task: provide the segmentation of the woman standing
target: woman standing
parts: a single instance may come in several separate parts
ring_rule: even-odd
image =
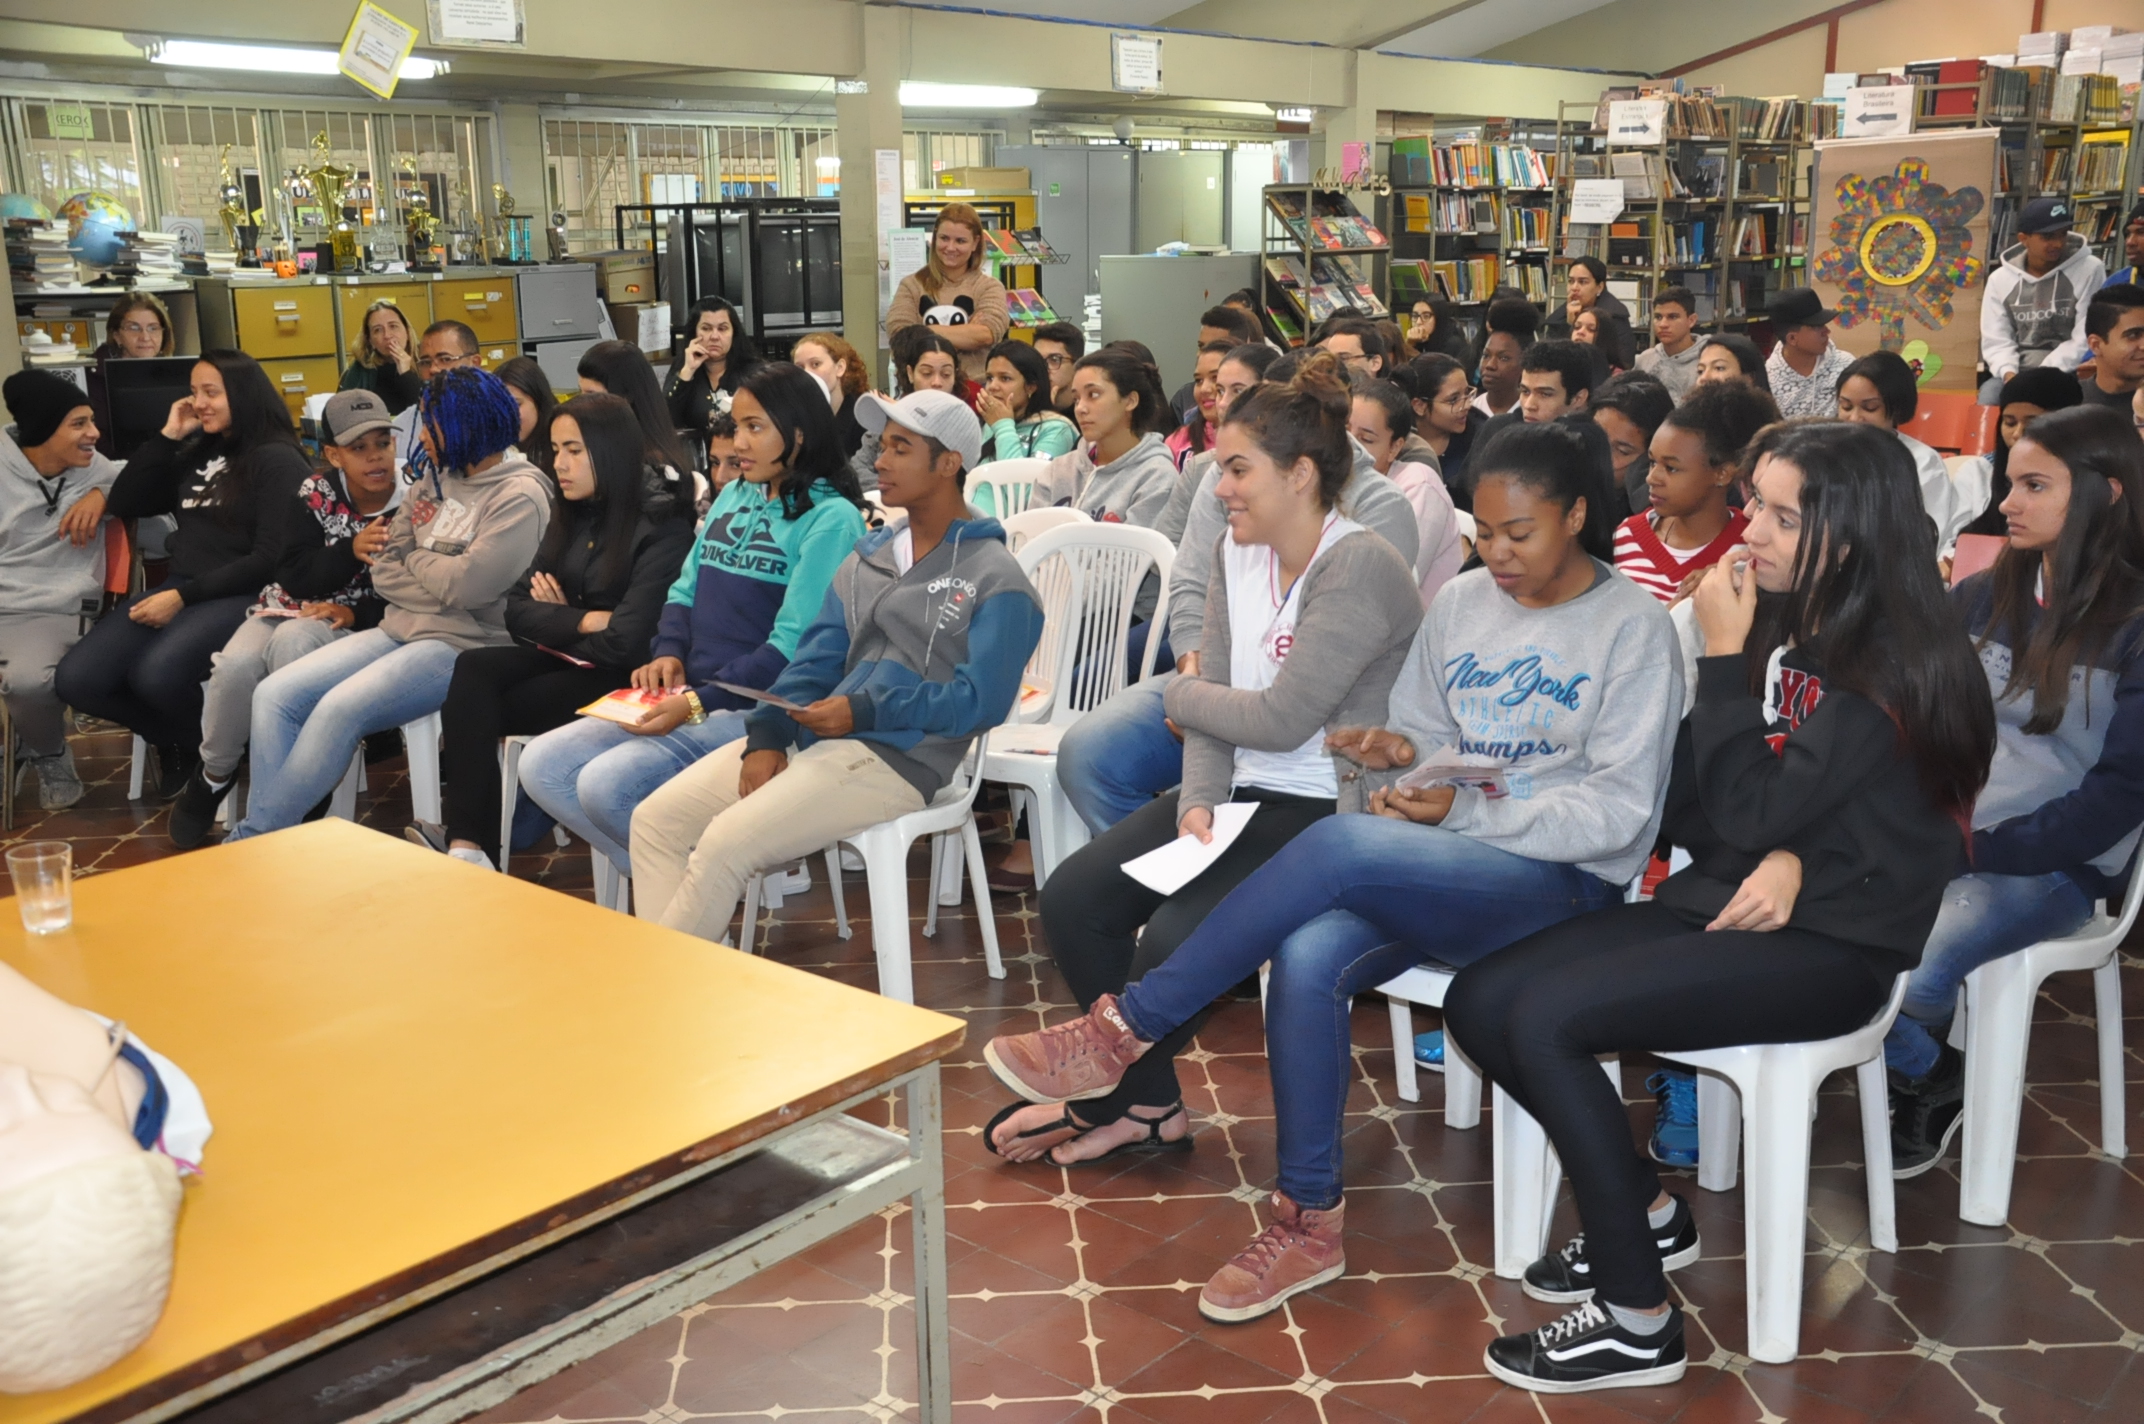
[[[1337,513],[1337,496],[1352,474],[1344,368],[1331,355],[1317,355],[1286,385],[1263,385],[1231,406],[1217,434],[1221,477],[1214,492],[1229,511],[1204,624],[1203,672],[1171,683],[1167,710],[1186,740],[1183,781],[1070,857],[1045,886],[1041,905],[1045,933],[1067,980],[1088,1007],[1167,958],[1219,901],[1302,830],[1343,807],[1360,810],[1362,790],[1341,782],[1327,732],[1384,720],[1386,699],[1422,616],[1412,576],[1387,541]],[[1106,1096],[1074,1104],[1016,1105],[998,1114],[986,1130],[986,1146],[1010,1160],[1068,1165],[1134,1150],[1189,1148],[1189,1125],[1172,1061],[1198,1027],[1196,1017],[1177,1027]],[[1215,863],[1174,894],[1162,895],[1123,872],[1122,864],[1185,834],[1211,840],[1216,807],[1234,802],[1258,808],[1242,833]]]
[[[727,408],[728,399],[760,357],[735,308],[720,296],[707,296],[695,303],[688,314],[689,334],[663,391],[673,428],[692,430],[703,445],[713,415]],[[631,343],[620,343],[636,351]]]
[[[855,413],[855,400],[869,388],[867,365],[857,350],[840,336],[827,333],[814,333],[798,338],[791,353],[794,364],[819,379],[828,390],[835,409],[836,428],[845,456],[854,457],[862,447],[866,433]]]
[[[1049,370],[1042,357],[1026,342],[1004,341],[991,348],[977,409],[984,431],[983,462],[1020,458],[1052,458],[1073,448],[1079,439],[1078,427],[1048,406]]]
[[[540,734],[569,723],[582,705],[628,684],[633,670],[645,663],[665,596],[693,539],[689,508],[665,486],[650,486],[644,477],[638,423],[629,405],[613,395],[580,396],[555,413],[549,434],[560,501],[530,571],[506,597],[505,624],[514,645],[474,648],[457,657],[442,714],[446,825],[417,821],[407,830],[412,840],[488,868],[497,863],[501,804],[498,746],[504,736]]]
[[[979,383],[986,376],[987,351],[1007,336],[1009,317],[1004,286],[986,272],[984,228],[979,214],[968,203],[949,202],[934,221],[927,265],[901,279],[887,313],[886,326],[889,335],[916,326],[932,326],[957,349],[964,378]]]
[[[1075,415],[1082,443],[1053,459],[1034,487],[1031,507],[1071,506],[1098,520],[1154,527],[1169,501],[1178,471],[1159,430],[1168,415],[1155,366],[1122,349],[1106,346],[1084,357],[1074,371]]]
[[[2038,416],[2082,404],[2082,386],[2071,373],[2043,366],[2024,369],[2003,385],[1999,398],[1999,440],[1995,450],[1960,467],[1954,482],[1960,514],[1973,516],[1960,532],[2007,538],[2010,526],[2002,507],[2009,495],[2008,463],[2010,451],[2022,434],[2025,426]]]
[[[392,415],[398,415],[416,401],[424,380],[416,365],[416,338],[406,317],[391,299],[376,300],[366,308],[360,330],[350,341],[350,362],[343,371],[338,389],[363,389],[379,395]]]
[[[1489,1372],[1518,1387],[1555,1393],[1672,1383],[1686,1371],[1682,1312],[1670,1299],[1663,1273],[1698,1257],[1699,1237],[1687,1205],[1662,1189],[1657,1169],[1634,1149],[1626,1107],[1600,1072],[1596,1054],[1826,1040],[1865,1026],[1884,1006],[1897,976],[1919,962],[1949,883],[1966,865],[1965,829],[1997,743],[1994,707],[1970,643],[1945,599],[1911,461],[1895,439],[1848,424],[1775,426],[1757,445],[1746,555],[1710,569],[1693,600],[1704,639],[1695,703],[1678,738],[1663,830],[1694,857],[1647,902],[1616,906],[1558,924],[1461,970],[1446,999],[1447,1031],[1473,1061],[1543,1125],[1571,1184],[1584,1234],[1525,1270],[1528,1295],[1577,1307],[1546,1327],[1496,1339],[1485,1352]]]
[[[277,567],[285,507],[311,472],[286,406],[258,362],[241,352],[217,349],[204,354],[192,371],[190,394],[174,403],[162,431],[139,446],[107,496],[106,514],[121,519],[174,515],[168,578],[160,588],[135,595],[101,619],[57,664],[54,687],[62,701],[80,711],[126,726],[157,749],[157,795],[166,800],[177,795],[200,761],[202,690],[213,656],[228,641]]]

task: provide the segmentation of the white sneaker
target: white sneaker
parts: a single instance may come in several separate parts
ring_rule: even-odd
[[[447,855],[451,858],[481,867],[487,870],[496,870],[496,866],[486,854],[480,850],[472,847],[456,847],[448,850]]]

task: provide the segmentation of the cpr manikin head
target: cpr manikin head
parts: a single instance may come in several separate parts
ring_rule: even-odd
[[[167,1155],[143,1150],[121,1122],[128,1109],[110,1091],[113,1047],[98,1056],[92,1044],[107,1037],[102,1026],[0,964],[0,1038],[9,1053],[32,1061],[0,1061],[0,1392],[23,1393],[61,1388],[103,1370],[139,1345],[154,1328],[168,1295],[182,1190],[177,1167]]]

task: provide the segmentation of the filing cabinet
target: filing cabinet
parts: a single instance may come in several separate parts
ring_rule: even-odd
[[[458,320],[468,325],[476,334],[481,345],[487,348],[517,344],[520,338],[515,274],[501,271],[478,277],[456,276],[451,268],[446,278],[436,284],[433,294],[433,320]]]

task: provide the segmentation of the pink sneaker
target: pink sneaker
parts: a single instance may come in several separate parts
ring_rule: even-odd
[[[1085,1016],[1035,1032],[997,1037],[984,1046],[985,1060],[1002,1082],[1031,1103],[1049,1103],[1100,1098],[1114,1089],[1128,1068],[1152,1045],[1140,1041],[1122,1018],[1115,995],[1104,994]]]
[[[1271,1313],[1292,1296],[1340,1277],[1346,1271],[1343,1245],[1344,1201],[1328,1210],[1305,1210],[1277,1190],[1270,1199],[1273,1222],[1207,1282],[1199,1298],[1199,1311],[1205,1318],[1222,1323],[1245,1322]]]

